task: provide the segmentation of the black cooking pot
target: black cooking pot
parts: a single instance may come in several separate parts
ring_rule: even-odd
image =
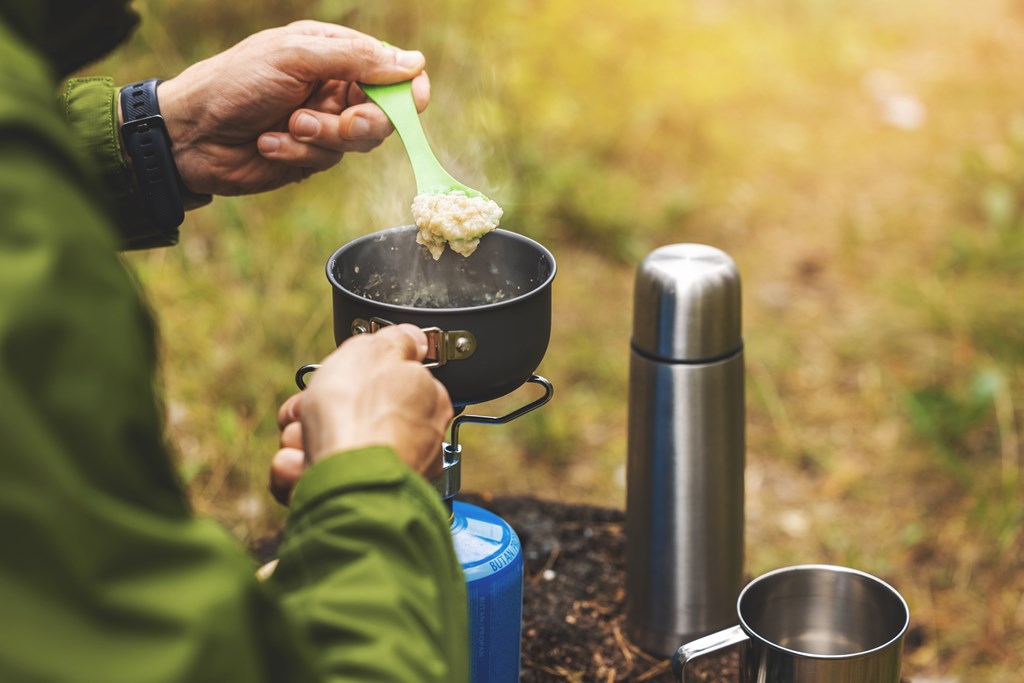
[[[430,344],[427,363],[448,391],[455,407],[488,401],[510,393],[529,380],[543,358],[549,342],[551,322],[551,286],[556,270],[555,259],[545,247],[525,236],[499,229],[485,236],[477,249],[468,259],[447,249],[437,262],[415,240],[416,226],[404,226],[366,235],[339,248],[327,262],[326,271],[333,290],[334,336],[338,345],[354,334],[369,333],[389,324],[410,323],[426,330]]]

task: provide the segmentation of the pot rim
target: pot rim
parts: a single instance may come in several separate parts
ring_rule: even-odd
[[[393,304],[372,299],[359,294],[344,286],[335,275],[333,265],[342,253],[365,241],[378,239],[385,233],[417,230],[414,224],[389,228],[361,236],[339,247],[328,259],[325,267],[327,278],[333,289],[339,291],[352,298],[384,310],[407,313],[412,312],[434,315],[446,315],[493,310],[523,302],[549,289],[557,272],[557,264],[552,253],[546,247],[535,240],[518,233],[502,229],[492,231],[508,238],[533,245],[551,265],[551,272],[543,282],[530,291],[512,298],[477,306],[441,308],[418,307]]]

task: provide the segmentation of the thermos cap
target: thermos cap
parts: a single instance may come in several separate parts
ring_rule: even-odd
[[[694,362],[719,358],[737,350],[742,346],[741,289],[739,270],[733,260],[724,252],[714,247],[698,244],[673,244],[656,249],[646,257],[637,270],[634,295],[633,345],[639,352],[664,360]]]

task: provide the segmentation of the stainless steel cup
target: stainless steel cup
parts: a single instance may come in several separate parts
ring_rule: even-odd
[[[729,255],[713,247],[696,244],[676,244],[657,249],[647,256],[637,270],[629,392],[626,539],[627,632],[634,644],[662,656],[671,656],[681,643],[733,624],[735,603],[742,585],[744,534],[744,374],[739,271]]]
[[[736,608],[740,624],[686,644],[678,649],[672,664],[677,680],[686,683],[688,665],[699,657],[732,646],[740,645],[739,683],[899,683],[903,638],[909,623],[909,609],[898,592],[880,579],[853,569],[827,565],[802,565],[775,570],[759,577],[746,586],[739,596]]]

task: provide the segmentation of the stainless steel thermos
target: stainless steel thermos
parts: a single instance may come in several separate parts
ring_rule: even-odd
[[[734,261],[720,249],[698,244],[676,244],[653,250],[637,269],[629,392],[626,530],[627,538],[627,629],[633,642],[651,652],[670,657],[683,643],[733,624],[743,575],[744,519],[744,378],[740,276]]]

